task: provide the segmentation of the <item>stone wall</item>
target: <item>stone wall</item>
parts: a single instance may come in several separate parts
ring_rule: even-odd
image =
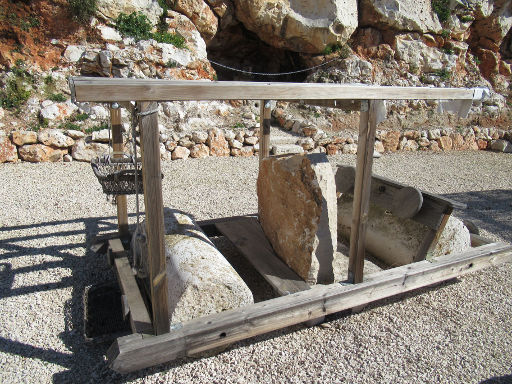
[[[0,163],[21,161],[36,162],[54,162],[89,161],[93,158],[108,153],[109,132],[108,128],[88,134],[78,130],[45,129],[38,132],[23,130],[9,133],[0,132]],[[435,152],[457,150],[490,150],[512,154],[512,132],[493,128],[481,128],[476,126],[455,131],[444,129],[394,131],[390,130],[378,130],[376,134],[375,151],[381,154],[399,151],[430,151]],[[191,158],[220,157],[232,156],[237,157],[250,157],[259,153],[259,126],[251,129],[239,130],[212,128],[206,131],[194,131],[190,133],[172,134],[161,133],[160,138],[161,160],[174,160]],[[300,135],[295,145],[274,145],[271,152],[275,154],[309,152],[325,153],[329,155],[357,153],[357,134],[348,132],[342,132],[338,134],[328,134],[315,126],[302,122],[291,123],[284,121],[284,129],[293,130]],[[125,153],[131,152],[130,144],[126,142]]]

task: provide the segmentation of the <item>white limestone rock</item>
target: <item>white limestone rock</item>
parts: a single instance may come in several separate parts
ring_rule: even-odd
[[[274,156],[266,158],[261,162],[257,183],[258,207],[260,224],[278,256],[305,281],[311,284],[334,282],[333,263],[337,244],[336,191],[333,172],[325,154]]]

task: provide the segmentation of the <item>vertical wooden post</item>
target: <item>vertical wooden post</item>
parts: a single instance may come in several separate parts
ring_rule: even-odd
[[[352,216],[350,242],[348,277],[348,281],[352,283],[358,283],[363,281],[363,275],[365,248],[366,225],[368,218],[369,202],[370,198],[372,169],[374,147],[376,127],[376,105],[375,101],[361,101],[360,127],[359,132],[357,158]]]
[[[259,158],[260,162],[266,157],[270,156],[270,123],[271,115],[270,100],[261,100],[260,113],[260,125],[259,148]]]
[[[110,111],[110,115],[112,134],[113,158],[123,158],[123,145],[124,147],[121,120],[121,110],[119,106],[115,107],[111,104]],[[126,195],[119,195],[116,197],[117,207],[118,230],[120,236],[128,236],[129,232],[128,227],[127,200]]]
[[[157,109],[157,102],[137,102],[137,110],[141,115],[139,119],[139,126],[141,134],[141,151],[143,170],[143,179],[146,227],[146,236],[148,251],[149,278],[153,321],[153,328],[156,335],[168,333],[170,329],[167,296],[167,283],[164,242],[163,200],[162,193],[160,152],[157,113],[147,113]]]

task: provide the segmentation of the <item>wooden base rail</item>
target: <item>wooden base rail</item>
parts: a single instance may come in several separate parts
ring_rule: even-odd
[[[504,243],[490,243],[458,255],[442,256],[433,261],[423,261],[373,274],[361,283],[353,285],[334,284],[322,286],[240,308],[192,320],[184,324],[181,328],[164,335],[148,337],[136,334],[120,338],[111,346],[107,354],[111,367],[118,372],[124,373],[156,365],[262,334],[326,315],[373,302],[378,300],[450,279],[494,265],[512,261],[512,246]]]

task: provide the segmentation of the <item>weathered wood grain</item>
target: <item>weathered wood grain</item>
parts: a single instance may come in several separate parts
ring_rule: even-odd
[[[353,285],[332,284],[315,288],[240,308],[192,320],[184,324],[183,327],[168,334],[149,338],[119,338],[111,347],[108,354],[111,367],[116,371],[124,373],[167,362],[186,355],[200,352],[254,336],[303,322],[332,313],[337,312],[450,279],[490,266],[512,261],[512,245],[500,243],[491,243],[460,254],[442,256],[432,261],[424,261],[379,272],[368,277],[364,282]]]

